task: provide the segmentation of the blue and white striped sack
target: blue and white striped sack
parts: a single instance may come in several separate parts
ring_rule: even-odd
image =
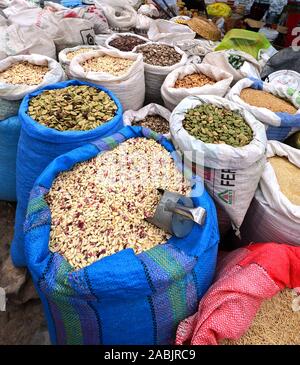
[[[239,81],[230,91],[227,96],[228,99],[238,104],[248,111],[264,124],[266,128],[267,138],[270,140],[284,141],[287,137],[300,129],[300,90],[296,90],[285,86],[280,86],[271,83],[267,83],[257,79],[251,78],[246,78]],[[240,98],[241,91],[246,88],[251,88],[268,92],[276,96],[288,100],[298,110],[296,114],[292,114],[280,112],[273,112],[266,108],[253,106],[247,103]]]

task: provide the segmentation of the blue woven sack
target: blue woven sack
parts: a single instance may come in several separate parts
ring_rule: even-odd
[[[76,163],[88,160],[105,151],[113,149],[119,144],[130,138],[142,137],[155,139],[170,152],[174,151],[173,144],[161,135],[141,127],[126,127],[119,132],[111,136],[86,145],[59,157],[53,161],[37,180],[31,193],[25,226],[25,248],[27,263],[36,288],[42,301],[48,324],[52,344],[142,344],[146,345],[169,344],[174,341],[177,326],[181,320],[196,312],[198,303],[211,284],[214,275],[219,237],[217,218],[214,203],[203,187],[202,183],[194,186],[193,200],[195,205],[204,207],[207,212],[207,220],[203,226],[196,225],[188,236],[182,239],[173,237],[165,244],[159,245],[143,253],[136,255],[132,249],[126,249],[98,261],[82,269],[75,271],[59,253],[51,253],[48,248],[51,223],[51,215],[50,210],[44,198],[59,173],[71,169]]]
[[[48,165],[52,161],[58,156],[97,139],[108,136],[116,132],[123,127],[122,111],[122,107],[119,101],[111,92],[104,88],[90,83],[71,80],[72,81],[61,82],[47,86],[33,93],[26,96],[22,101],[19,112],[19,118],[22,124],[20,137],[17,154],[16,181],[17,199],[18,201],[16,214],[15,231],[11,249],[11,254],[14,265],[18,267],[26,266],[26,262],[24,252],[24,239],[23,228],[29,196],[32,188],[36,179]],[[45,90],[57,89],[64,88],[72,85],[88,85],[104,91],[113,99],[118,108],[115,117],[110,121],[99,127],[89,131],[67,131],[61,132],[44,126],[38,123],[27,115],[28,106],[31,98],[40,94]]]
[[[20,134],[21,125],[18,117],[11,117],[7,119],[0,121],[0,200],[12,201],[16,201],[16,163],[17,147]]]
[[[279,86],[271,83],[264,82],[260,80],[252,78],[245,78],[236,83],[228,94],[228,98],[232,101],[235,102],[251,113],[260,121],[264,124],[266,128],[267,138],[270,140],[284,141],[287,137],[300,129],[300,92],[283,85]],[[258,90],[262,90],[272,94],[275,96],[288,100],[297,110],[297,114],[291,114],[284,112],[274,112],[265,108],[252,106],[241,99],[240,94],[244,88],[252,88]]]

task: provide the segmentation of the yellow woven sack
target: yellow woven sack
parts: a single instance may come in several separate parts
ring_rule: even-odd
[[[207,11],[208,15],[215,17],[223,17],[225,18],[231,16],[232,11],[229,5],[228,5],[224,3],[214,3],[207,6]]]

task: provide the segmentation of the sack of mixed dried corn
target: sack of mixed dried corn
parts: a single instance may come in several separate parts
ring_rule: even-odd
[[[279,243],[284,243],[300,245],[300,151],[289,146],[276,141],[270,141],[268,144],[267,154],[268,162],[266,165],[253,201],[245,218],[242,228],[242,237],[244,243],[257,242],[264,242],[275,241]]]
[[[116,50],[101,48],[100,50],[79,55],[72,59],[69,69],[71,77],[84,81],[92,82],[107,88],[113,92],[119,99],[124,110],[137,110],[143,106],[145,97],[145,89],[144,66],[142,56],[132,53],[126,53]]]
[[[173,142],[182,154],[187,164],[196,169],[198,175],[203,175],[207,189],[215,200],[228,214],[237,233],[242,223],[257,188],[265,163],[265,152],[267,141],[264,125],[259,122],[249,113],[236,104],[218,96],[191,96],[186,98],[174,109],[170,121],[170,129]]]
[[[267,132],[267,136],[269,140],[277,140],[282,141],[295,132],[300,129],[300,95],[299,91],[283,86],[274,85],[271,83],[266,83],[260,80],[246,78],[246,79],[241,80],[232,88],[228,94],[228,99],[237,103],[250,112],[260,121],[265,125]]]
[[[16,161],[17,147],[21,128],[21,124],[17,115],[22,98],[27,94],[39,88],[49,84],[64,80],[64,73],[60,65],[55,61],[45,56],[37,55],[23,55],[8,57],[0,62],[0,200],[16,201]]]
[[[26,255],[29,269],[44,304],[51,338],[53,344],[169,344],[174,342],[177,325],[183,319],[195,312],[199,300],[207,290],[213,278],[219,237],[214,204],[200,181],[192,187],[180,171],[172,143],[161,135],[140,127],[126,127],[114,135],[88,144],[59,157],[53,161],[37,180],[31,193],[25,226]],[[152,215],[159,200],[157,186],[186,195],[192,193],[194,205],[207,209],[207,219],[203,226],[195,225],[190,234],[182,239],[170,236],[144,219]]]
[[[123,127],[122,116],[122,106],[116,97],[109,91],[97,85],[73,80],[59,83],[48,86],[28,95],[24,98],[20,107],[19,117],[22,124],[20,139],[18,144],[16,177],[17,181],[17,198],[18,202],[16,214],[15,233],[11,252],[13,261],[16,266],[25,266],[24,242],[23,227],[29,195],[36,179],[50,162],[58,156],[91,141],[114,133]]]
[[[224,255],[219,261],[215,281],[199,304],[198,311],[195,315],[181,322],[177,330],[176,344],[208,345],[227,344],[245,344],[288,345],[300,343],[300,298],[299,294],[300,280],[300,248],[282,244],[269,243],[267,244],[253,244]]]
[[[167,109],[160,105],[152,103],[152,104],[147,105],[141,109],[137,111],[130,110],[125,112],[123,115],[123,121],[125,126],[140,126],[145,128],[149,128],[154,131],[158,133],[163,134],[166,138],[171,139],[170,132],[169,123],[171,112]]]
[[[171,72],[166,78],[161,88],[161,94],[165,105],[169,110],[173,110],[185,97],[193,95],[214,95],[223,97],[227,92],[233,79],[232,75],[224,71],[210,65],[198,64],[192,64],[180,67]]]

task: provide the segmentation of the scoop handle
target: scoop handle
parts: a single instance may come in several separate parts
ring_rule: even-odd
[[[201,207],[193,208],[186,207],[182,205],[175,203],[170,200],[168,200],[165,208],[166,210],[184,217],[191,220],[200,225],[204,225],[206,218],[206,211],[205,209]]]

